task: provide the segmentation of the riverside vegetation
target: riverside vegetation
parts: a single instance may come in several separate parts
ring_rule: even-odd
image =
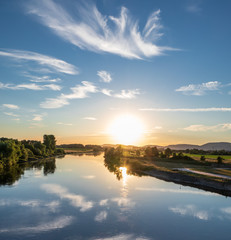
[[[105,161],[105,165],[108,169],[110,171],[115,173],[119,180],[121,177],[120,167],[127,167],[127,174],[138,175],[138,176],[147,175],[153,176],[163,180],[170,181],[211,191],[219,193],[227,196],[227,195],[231,196],[231,161],[226,159],[226,163],[221,156],[217,156],[217,159],[207,159],[207,155],[201,155],[204,157],[194,158],[189,155],[189,153],[177,152],[171,150],[170,148],[160,151],[155,147],[133,148],[132,150],[123,146],[119,146],[115,148],[107,148],[104,155]]]
[[[54,135],[44,135],[43,138],[43,144],[41,141],[29,140],[24,140],[20,141],[15,139],[4,138],[0,138],[0,170],[3,170],[8,168],[11,166],[20,162],[26,162],[24,161],[43,159],[48,157],[52,157],[52,156],[65,154],[64,150],[62,149],[56,148],[56,140]]]

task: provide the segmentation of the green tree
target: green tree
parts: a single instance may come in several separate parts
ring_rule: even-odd
[[[166,154],[164,152],[160,152],[160,158],[166,158]]]
[[[149,147],[148,146],[145,150],[145,157],[151,157],[152,155],[152,149]]]
[[[152,147],[151,151],[152,149],[152,156],[155,157],[159,157],[159,152],[157,148],[156,147]]]
[[[54,154],[56,147],[56,140],[54,135],[44,135],[43,138],[43,143],[46,147],[46,151],[48,155],[50,155]]]
[[[139,157],[140,157],[141,153],[140,154],[140,150],[136,150],[136,156]]]
[[[172,150],[169,148],[168,147],[165,151],[165,154],[168,159],[172,154]]]

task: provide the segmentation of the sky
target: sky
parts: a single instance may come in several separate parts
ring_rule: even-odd
[[[139,131],[139,135],[132,144],[141,145],[151,144],[162,145],[186,143],[195,144],[203,144],[207,142],[231,142],[231,83],[230,79],[231,73],[230,61],[231,55],[230,45],[231,41],[230,15],[231,1],[205,0],[94,0],[90,1],[70,0],[20,0],[1,0],[0,5],[0,27],[1,31],[0,46],[0,136],[21,139],[42,139],[43,134],[55,134],[58,144],[67,143],[100,144],[119,143],[115,131],[121,135],[121,130],[132,138],[132,133],[126,131],[127,126],[118,125],[118,119],[129,119],[132,132]]]

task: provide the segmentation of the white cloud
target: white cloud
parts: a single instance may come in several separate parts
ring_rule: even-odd
[[[100,81],[108,83],[112,81],[112,79],[110,73],[106,71],[98,71],[97,74],[100,78]]]
[[[88,97],[88,93],[94,93],[98,92],[97,88],[93,83],[85,81],[82,81],[82,85],[78,85],[75,87],[73,87],[71,88],[72,92],[71,94],[62,94],[63,97],[67,99],[73,99],[84,98]]]
[[[40,103],[40,107],[43,108],[50,109],[63,107],[65,105],[69,105],[69,101],[67,99],[60,97],[56,97],[58,98],[47,98],[45,102]]]
[[[88,176],[84,176],[81,178],[88,179],[94,179],[96,177],[93,175],[86,175]]]
[[[27,232],[30,233],[35,233],[46,232],[61,229],[68,226],[69,225],[73,222],[74,218],[71,216],[62,216],[60,217],[55,219],[55,220],[48,222],[43,223],[36,226],[20,227],[19,227],[0,229],[0,233],[7,233],[7,232],[20,234],[23,233]]]
[[[107,89],[102,89],[101,92],[106,95],[108,96],[112,96],[112,92],[114,91]]]
[[[151,239],[142,236],[138,236],[138,237],[133,234],[120,234],[118,235],[113,236],[104,238],[97,238],[93,240],[149,240]]]
[[[150,15],[142,32],[140,32],[137,20],[133,20],[128,11],[125,7],[121,7],[120,17],[109,16],[105,16],[100,13],[96,7],[96,6],[88,3],[78,4],[76,11],[75,18],[68,13],[61,5],[55,3],[51,0],[40,0],[39,4],[35,1],[30,5],[28,6],[30,14],[36,15],[41,22],[59,36],[67,41],[80,48],[96,52],[105,52],[114,54],[131,59],[134,58],[140,59],[146,57],[158,56],[169,50],[175,50],[169,47],[165,47],[157,46],[154,42],[162,35],[157,32],[161,28],[160,21],[160,9]]]
[[[124,197],[118,197],[120,198],[115,198],[111,199],[111,201],[116,202],[119,207],[130,207],[128,208],[133,207],[135,206],[135,204],[131,199]]]
[[[228,208],[221,208],[221,211],[224,213],[231,215],[231,207],[226,207]]]
[[[78,74],[78,71],[76,67],[62,60],[45,55],[29,51],[13,50],[6,50],[6,49],[0,51],[0,56],[14,58],[12,59],[23,61],[31,61],[35,62],[40,65],[49,68],[50,71],[55,72],[59,72],[67,74],[73,74],[71,75]]]
[[[175,91],[180,92],[187,95],[195,95],[199,96],[203,95],[208,91],[215,91],[220,89],[221,85],[221,83],[217,81],[213,81],[209,82],[200,84],[190,84],[187,86],[183,86],[175,90]]]
[[[68,126],[72,126],[74,124],[71,123],[67,123],[59,122],[56,124],[61,125]]]
[[[67,189],[57,184],[43,184],[41,187],[42,189],[51,194],[54,194],[63,199],[69,200],[71,205],[75,207],[80,208],[80,211],[84,212],[92,208],[93,206],[93,202],[89,201],[86,201],[84,197],[83,196],[70,193],[69,193]]]
[[[32,115],[35,117],[31,120],[36,121],[42,121],[44,116],[45,115],[36,114]]]
[[[15,117],[17,117],[20,116],[11,112],[4,112],[4,114],[10,116]]]
[[[124,99],[132,99],[136,97],[136,95],[139,95],[140,93],[139,89],[129,90],[121,90],[121,92],[119,93],[113,94],[113,91],[108,89],[102,89],[101,92],[106,95],[112,97]]]
[[[185,128],[184,129],[184,130],[196,132],[201,132],[210,131],[221,132],[229,130],[231,130],[231,123],[222,123],[224,124],[219,124],[210,126],[206,125],[191,125]]]
[[[174,193],[189,194],[204,195],[206,196],[217,195],[216,193],[201,191],[197,191],[181,189],[175,189],[159,188],[151,188],[137,187],[136,190],[141,191],[152,191],[161,192]]]
[[[59,208],[60,204],[60,202],[59,201],[55,201],[47,202],[36,199],[29,200],[25,200],[9,199],[1,199],[0,202],[0,206],[5,206],[3,207],[17,205],[25,207],[36,208],[45,209],[45,211],[49,211],[56,212],[57,208]]]
[[[94,121],[98,119],[94,117],[85,117],[82,119]]]
[[[106,211],[102,211],[95,216],[95,221],[100,222],[102,222],[107,219],[107,212]]]
[[[162,108],[164,109],[158,108],[144,108],[138,109],[141,111],[146,111],[163,112],[231,112],[231,108],[227,108],[225,107],[217,108],[214,107],[210,108]]]
[[[115,96],[113,97],[124,99],[132,99],[136,97],[136,95],[139,95],[140,93],[139,89],[134,89],[136,90],[121,90],[121,93],[113,95]]]
[[[48,90],[59,91],[63,88],[61,86],[54,84],[39,85],[34,83],[28,83],[15,85],[13,84],[4,84],[0,82],[0,89],[4,89],[19,90],[26,90],[24,89],[31,90]]]
[[[108,201],[110,201],[108,199],[104,199],[100,201],[99,204],[100,206],[104,206],[108,205]]]
[[[43,102],[40,105],[41,108],[58,108],[71,104],[69,103],[71,99],[78,99],[87,98],[90,92],[91,93],[96,93],[100,92],[108,96],[117,98],[126,99],[132,99],[136,97],[136,95],[140,94],[139,90],[138,89],[132,90],[121,90],[121,92],[117,94],[113,94],[113,90],[102,89],[102,90],[95,86],[92,82],[82,81],[82,85],[78,85],[69,89],[73,92],[67,94],[63,94],[63,93],[59,96],[55,98],[48,98]],[[86,117],[83,119],[92,120],[96,120],[95,118],[91,117]]]
[[[38,76],[26,75],[26,77],[30,78],[30,81],[33,82],[39,83],[44,82],[49,82],[53,83],[55,82],[59,82],[62,80],[59,78],[52,78],[48,76],[44,76],[40,77]]]
[[[42,108],[59,108],[65,105],[68,105],[70,99],[79,99],[88,97],[88,93],[94,93],[98,92],[97,87],[93,85],[94,84],[86,81],[84,81],[83,80],[82,85],[78,85],[76,86],[71,88],[72,93],[68,94],[62,94],[56,98],[50,98],[46,99],[46,101],[41,103],[40,106]]]
[[[14,121],[20,121],[20,118],[14,118],[16,119],[11,119]]]
[[[19,109],[19,106],[12,104],[2,104],[4,108],[5,107],[13,110],[14,109]]]
[[[192,216],[201,220],[208,220],[209,218],[208,212],[203,210],[198,210],[196,206],[194,205],[185,205],[187,206],[179,207],[171,207],[168,209],[174,213],[185,216],[186,215]]]

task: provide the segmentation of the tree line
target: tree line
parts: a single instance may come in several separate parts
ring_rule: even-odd
[[[103,150],[103,148],[99,145],[94,145],[90,144],[86,145],[80,144],[60,144],[62,145],[57,146],[64,149],[77,150],[87,151],[91,150],[95,152],[98,152]]]
[[[41,141],[29,140],[24,140],[20,141],[16,139],[4,138],[0,138],[0,169],[10,165],[12,165],[20,161],[26,161],[32,159],[36,159],[53,156],[56,155],[65,153],[63,149],[57,149],[56,146],[56,140],[54,135],[44,135],[43,138],[43,144]]]

